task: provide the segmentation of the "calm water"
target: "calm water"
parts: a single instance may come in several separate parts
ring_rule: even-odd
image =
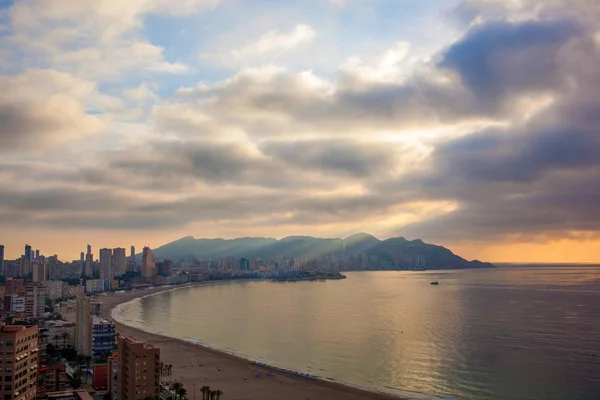
[[[353,272],[343,281],[287,283],[257,282],[239,282],[181,289],[142,299],[125,307],[123,316],[136,325],[181,338],[194,338],[284,367],[382,389],[399,389],[460,399],[549,399],[600,399],[600,267],[546,267],[504,267],[493,270],[436,272]],[[439,286],[429,285],[432,280],[441,281]]]

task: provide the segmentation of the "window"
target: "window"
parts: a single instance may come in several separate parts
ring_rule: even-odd
[[[4,390],[12,390],[12,385],[5,385],[4,388]]]

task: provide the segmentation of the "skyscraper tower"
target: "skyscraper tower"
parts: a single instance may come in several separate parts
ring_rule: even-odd
[[[91,245],[87,245],[87,252],[85,258],[85,263],[83,271],[84,276],[92,277],[93,275],[92,265],[93,259],[93,254],[91,253],[92,249],[91,250]]]
[[[32,259],[32,248],[30,245],[26,244],[25,247],[25,254],[24,252],[25,258],[26,260],[31,261]]]
[[[4,262],[4,245],[0,245],[0,275],[5,275]]]
[[[135,247],[136,246],[132,245],[130,251],[130,258],[133,258],[131,259],[135,258]]]
[[[148,247],[144,247],[143,251],[142,262],[142,277],[151,278],[156,275],[156,271],[154,259],[152,254],[152,250]]]
[[[90,297],[79,297],[76,302],[75,348],[80,355],[91,356],[92,354],[92,327],[91,304]]]
[[[114,248],[113,251],[113,272],[115,276],[120,276],[125,274],[127,265],[126,252],[125,248]]]
[[[35,259],[38,260],[40,259],[40,253],[39,249],[36,249],[35,252]]]
[[[112,258],[113,257],[112,250],[104,248],[100,250],[100,254],[99,277],[102,280],[112,280],[115,276],[114,274]]]

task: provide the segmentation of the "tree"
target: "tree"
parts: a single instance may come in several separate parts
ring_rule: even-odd
[[[170,387],[170,389],[176,393],[177,395],[177,391],[183,387],[182,384],[176,381],[177,382],[172,383]]]
[[[69,340],[70,338],[70,334],[68,332],[64,332],[60,335],[63,340],[63,348],[67,348],[66,342],[68,338]]]
[[[213,392],[215,396],[216,400],[219,400],[221,395],[224,393],[221,390],[217,390]]]
[[[202,394],[202,400],[206,400],[207,393],[210,391],[210,386],[203,386],[200,390],[200,391]]]
[[[81,387],[83,382],[81,369],[77,369],[73,374],[73,375],[69,377],[69,382],[70,386],[74,389],[77,389]]]
[[[57,334],[53,336],[53,340],[55,341],[55,347],[58,348],[58,342],[61,338],[61,336]]]
[[[180,400],[185,400],[186,398],[187,390],[183,387],[180,388],[180,389],[176,391],[176,393],[178,396]]]

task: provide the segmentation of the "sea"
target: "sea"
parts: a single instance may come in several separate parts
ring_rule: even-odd
[[[419,398],[485,400],[581,400],[600,399],[600,265],[503,265],[493,269],[413,272],[393,271],[348,272],[345,280],[302,282],[239,281],[181,288],[142,298],[122,306],[119,318],[136,327],[207,345],[275,366],[368,388]]]

